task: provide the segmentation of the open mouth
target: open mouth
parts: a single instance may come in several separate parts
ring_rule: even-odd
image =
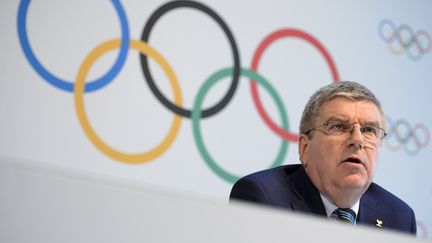
[[[354,157],[350,157],[342,161],[342,163],[352,163],[359,164],[363,164],[363,162],[358,158]]]

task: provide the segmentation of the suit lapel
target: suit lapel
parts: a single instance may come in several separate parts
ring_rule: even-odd
[[[391,220],[385,210],[381,210],[379,206],[379,202],[367,191],[362,197],[360,201],[359,213],[357,221],[358,223],[368,225],[374,226],[378,228],[382,228],[386,226],[386,222],[391,222]]]
[[[292,174],[290,181],[290,188],[294,195],[292,199],[292,207],[294,211],[298,211],[318,215],[326,216],[326,212],[319,193],[308,177],[302,165],[301,167]]]

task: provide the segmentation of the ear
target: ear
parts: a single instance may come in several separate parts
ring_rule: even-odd
[[[300,159],[300,160],[305,168],[307,167],[308,161],[308,148],[309,138],[304,134],[300,134],[299,138],[298,147],[298,151]]]

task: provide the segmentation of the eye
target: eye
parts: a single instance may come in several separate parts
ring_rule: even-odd
[[[345,124],[347,123],[339,122],[332,122],[334,123],[329,123],[328,126],[328,130],[332,132],[344,132],[348,129],[349,125]]]
[[[366,127],[362,127],[362,133],[370,135],[376,135],[377,133],[377,128],[370,126],[364,126]]]

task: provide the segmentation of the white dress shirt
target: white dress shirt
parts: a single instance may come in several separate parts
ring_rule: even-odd
[[[333,203],[325,196],[321,193],[320,194],[321,198],[323,202],[326,212],[328,218],[331,214],[332,214],[334,210],[338,208],[338,206],[337,206]],[[359,201],[357,201],[351,208],[356,214],[356,220],[357,222],[359,207]]]

